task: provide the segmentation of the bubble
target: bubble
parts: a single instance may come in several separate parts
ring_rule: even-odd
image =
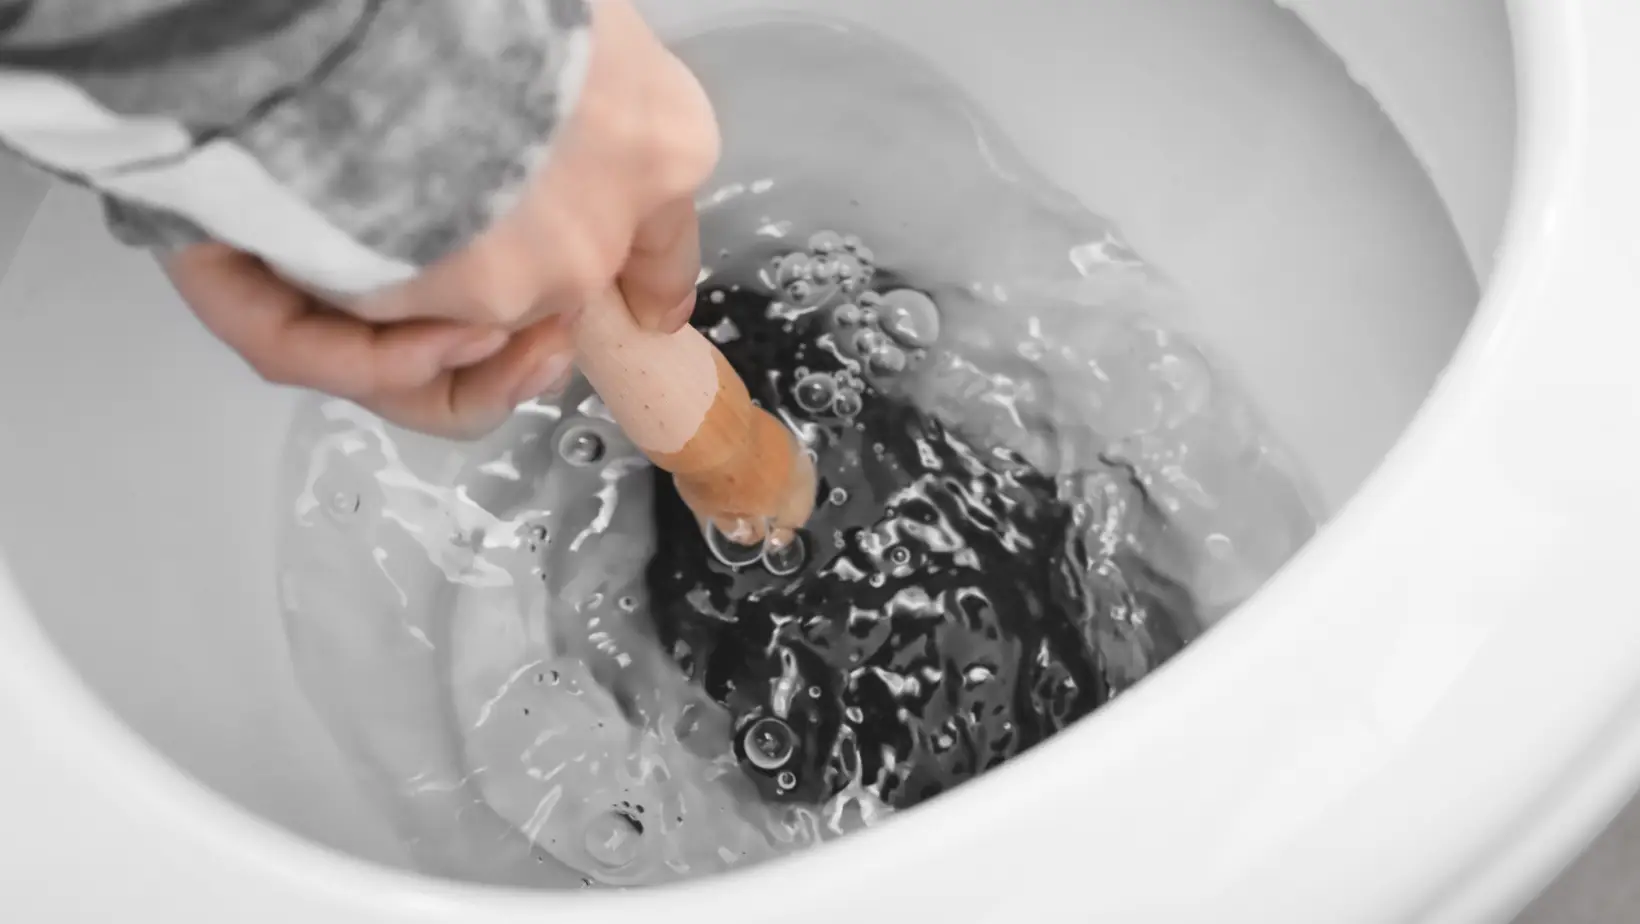
[[[834,253],[843,247],[844,243],[843,237],[835,232],[826,230],[813,234],[808,243],[809,250],[817,254],[829,254]]]
[[[772,535],[764,544],[761,556],[762,562],[769,572],[776,576],[789,576],[801,570],[807,558],[806,544],[799,533],[787,532],[782,535]]]
[[[833,282],[839,278],[841,266],[838,261],[831,259],[822,259],[814,262],[812,270],[814,281],[824,284]]]
[[[861,246],[854,253],[864,266],[869,267],[875,263],[875,254],[869,247]]]
[[[605,445],[601,436],[589,427],[575,427],[566,432],[559,442],[559,454],[566,461],[575,466],[587,466],[595,464],[603,459],[605,452]]]
[[[340,520],[349,519],[361,509],[362,499],[358,493],[342,491],[337,491],[328,498],[325,505],[328,513],[334,518]]]
[[[874,309],[883,307],[884,303],[883,297],[879,294],[875,292],[864,292],[857,299],[862,308],[867,308]]]
[[[797,778],[794,772],[788,771],[782,771],[777,778],[777,784],[782,790],[789,790],[795,788],[797,784]]]
[[[776,770],[788,763],[796,750],[796,735],[782,719],[766,716],[756,721],[748,728],[743,740],[744,748],[748,762],[761,770]]]
[[[849,234],[842,237],[842,245],[845,250],[852,252],[857,252],[863,245],[862,239],[855,235]]]
[[[708,524],[705,533],[708,549],[717,560],[728,567],[739,569],[757,563],[763,555],[763,543],[752,544],[736,540],[743,538],[748,539],[756,534],[755,528],[747,521],[738,521],[732,524],[727,532],[714,521]]]
[[[787,297],[796,303],[801,304],[813,297],[815,291],[813,286],[810,282],[803,280],[797,280],[786,285],[785,292]]]
[[[836,381],[827,373],[815,373],[804,376],[794,387],[794,398],[799,407],[811,413],[820,413],[830,408],[838,392]]]
[[[889,552],[889,558],[892,563],[898,566],[903,566],[909,564],[912,558],[910,550],[904,546],[896,546]]]
[[[713,290],[708,296],[709,303],[722,305],[726,300],[726,293],[721,290]]]
[[[844,282],[861,282],[871,275],[870,271],[853,254],[844,254],[834,259],[837,267],[837,277]]]
[[[841,487],[831,489],[828,500],[834,505],[839,506],[846,504],[850,496],[847,490]]]
[[[861,323],[862,317],[861,309],[853,303],[845,303],[834,309],[832,316],[834,322],[838,325],[844,327],[853,327]]]
[[[851,343],[853,350],[861,356],[869,356],[887,343],[881,333],[875,329],[867,328],[856,333]]]
[[[907,363],[906,354],[900,349],[890,344],[885,344],[868,355],[868,363],[873,372],[882,375],[895,375],[905,370]]]
[[[584,846],[588,855],[596,862],[607,868],[619,868],[627,866],[638,858],[643,844],[643,824],[625,811],[616,810],[603,813],[589,823],[584,833]]]
[[[860,413],[863,408],[863,402],[860,393],[849,388],[838,392],[832,403],[832,411],[839,416],[847,418],[853,417]]]
[[[940,328],[940,315],[934,301],[923,293],[912,289],[900,289],[884,294],[881,312],[883,329],[896,340],[908,347],[927,349],[938,339]]]
[[[785,286],[791,283],[809,278],[811,261],[809,257],[800,253],[792,253],[780,259],[776,267],[775,278],[778,285]]]

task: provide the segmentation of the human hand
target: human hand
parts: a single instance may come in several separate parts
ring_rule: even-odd
[[[601,0],[594,8],[591,63],[574,115],[554,136],[549,163],[530,180],[517,204],[481,236],[403,285],[337,306],[293,287],[254,257],[214,243],[181,250],[166,263],[172,281],[205,325],[270,381],[314,389],[350,399],[403,426],[449,437],[474,438],[501,424],[518,404],[567,381],[573,364],[572,325],[581,305],[613,284],[618,286],[640,326],[674,331],[688,322],[701,263],[694,195],[716,164],[720,140],[711,107],[695,77],[658,40],[626,0]]]

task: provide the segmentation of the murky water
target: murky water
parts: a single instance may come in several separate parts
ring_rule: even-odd
[[[713,92],[725,130],[725,164],[701,204],[709,267],[696,317],[765,406],[781,414],[815,454],[822,483],[809,528],[774,547],[747,548],[707,536],[580,384],[559,402],[526,405],[500,433],[463,446],[396,431],[343,402],[314,400],[292,430],[281,501],[288,515],[280,556],[282,601],[303,683],[424,871],[482,881],[534,885],[653,884],[725,870],[867,826],[973,777],[1059,731],[1141,679],[1255,590],[1311,534],[1318,515],[1273,435],[1188,330],[1188,308],[1111,224],[1050,186],[944,80],[898,48],[850,29],[788,19],[722,28],[690,40],[681,50]]]

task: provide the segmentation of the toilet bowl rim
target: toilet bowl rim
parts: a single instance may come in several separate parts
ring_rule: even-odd
[[[1517,30],[1535,50],[1531,87],[1538,97],[1533,125],[1523,118],[1523,152],[1501,269],[1443,384],[1378,473],[1326,533],[1233,621],[1208,636],[1192,660],[1228,656],[1259,634],[1275,631],[1281,618],[1314,594],[1313,576],[1348,556],[1359,531],[1388,528],[1383,522],[1369,522],[1375,509],[1414,502],[1410,494],[1429,490],[1415,472],[1437,448],[1436,430],[1465,423],[1485,411],[1472,386],[1484,370],[1522,361],[1528,332],[1515,324],[1536,275],[1558,271],[1542,262],[1578,237],[1562,220],[1588,182],[1577,162],[1587,157],[1589,107],[1543,105],[1546,99],[1565,104],[1581,91],[1564,47],[1580,10],[1611,5],[1600,0],[1569,0],[1552,13],[1542,4],[1515,0]],[[111,802],[140,802],[170,821],[171,837],[203,843],[221,854],[222,863],[263,871],[263,878],[290,883],[323,878],[337,908],[378,909],[414,903],[416,908],[393,920],[434,920],[460,909],[467,919],[510,920],[541,914],[540,898],[427,881],[333,856],[260,820],[182,776],[96,700],[40,631],[4,563],[0,563],[0,718],[11,707],[22,720],[25,732],[40,736],[42,759],[58,759],[65,767],[114,765],[123,769],[117,779],[101,778],[95,784]],[[962,810],[995,811],[997,786],[1018,786],[1051,760],[1115,741],[1182,685],[1187,661],[1110,707],[1110,721],[1095,720],[990,778],[984,779],[899,823],[860,838],[851,863],[887,857],[897,848],[937,836],[943,820]],[[713,888],[717,903],[737,889],[767,894],[772,883],[789,877],[781,864],[727,879]],[[641,902],[672,904],[681,896],[661,893],[652,898],[621,896],[625,913]],[[842,854],[828,849],[809,861],[841,868]],[[609,905],[566,897],[564,903],[592,909]]]

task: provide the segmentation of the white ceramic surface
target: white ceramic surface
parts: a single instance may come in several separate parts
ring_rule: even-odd
[[[1372,0],[1279,0],[1309,23],[1342,57],[1354,78],[1373,93],[1423,163],[1451,213],[1477,276],[1484,280],[1490,275],[1502,235],[1514,168],[1514,157],[1501,155],[1514,136],[1515,105],[1514,64],[1507,19],[1498,0]]]
[[[1621,610],[1627,575],[1640,561],[1625,526],[1640,509],[1634,427],[1640,378],[1628,361],[1640,280],[1628,267],[1638,236],[1624,222],[1640,203],[1640,136],[1627,128],[1640,10],[1624,0],[1513,3],[1522,60],[1523,167],[1500,268],[1444,382],[1399,446],[1327,533],[1259,598],[1165,671],[1098,716],[1015,763],[879,830],[795,861],[678,891],[589,898],[495,893],[423,880],[315,849],[295,833],[391,861],[392,850],[354,800],[289,679],[266,591],[272,519],[265,494],[289,399],[258,384],[190,322],[143,260],[99,240],[90,203],[62,190],[50,194],[0,289],[0,547],[13,582],[0,583],[0,770],[0,893],[30,921],[94,920],[139,911],[161,919],[320,922],[533,921],[550,912],[588,921],[733,920],[735,911],[807,922],[870,914],[984,922],[1063,914],[1068,905],[1120,921],[1495,921],[1527,898],[1627,794],[1640,767],[1640,623]],[[1385,425],[1381,444],[1335,455],[1346,496],[1415,406],[1427,377]]]
[[[0,279],[4,276],[10,265],[14,253],[25,234],[47,189],[48,180],[43,174],[26,168],[15,162],[0,160]]]

